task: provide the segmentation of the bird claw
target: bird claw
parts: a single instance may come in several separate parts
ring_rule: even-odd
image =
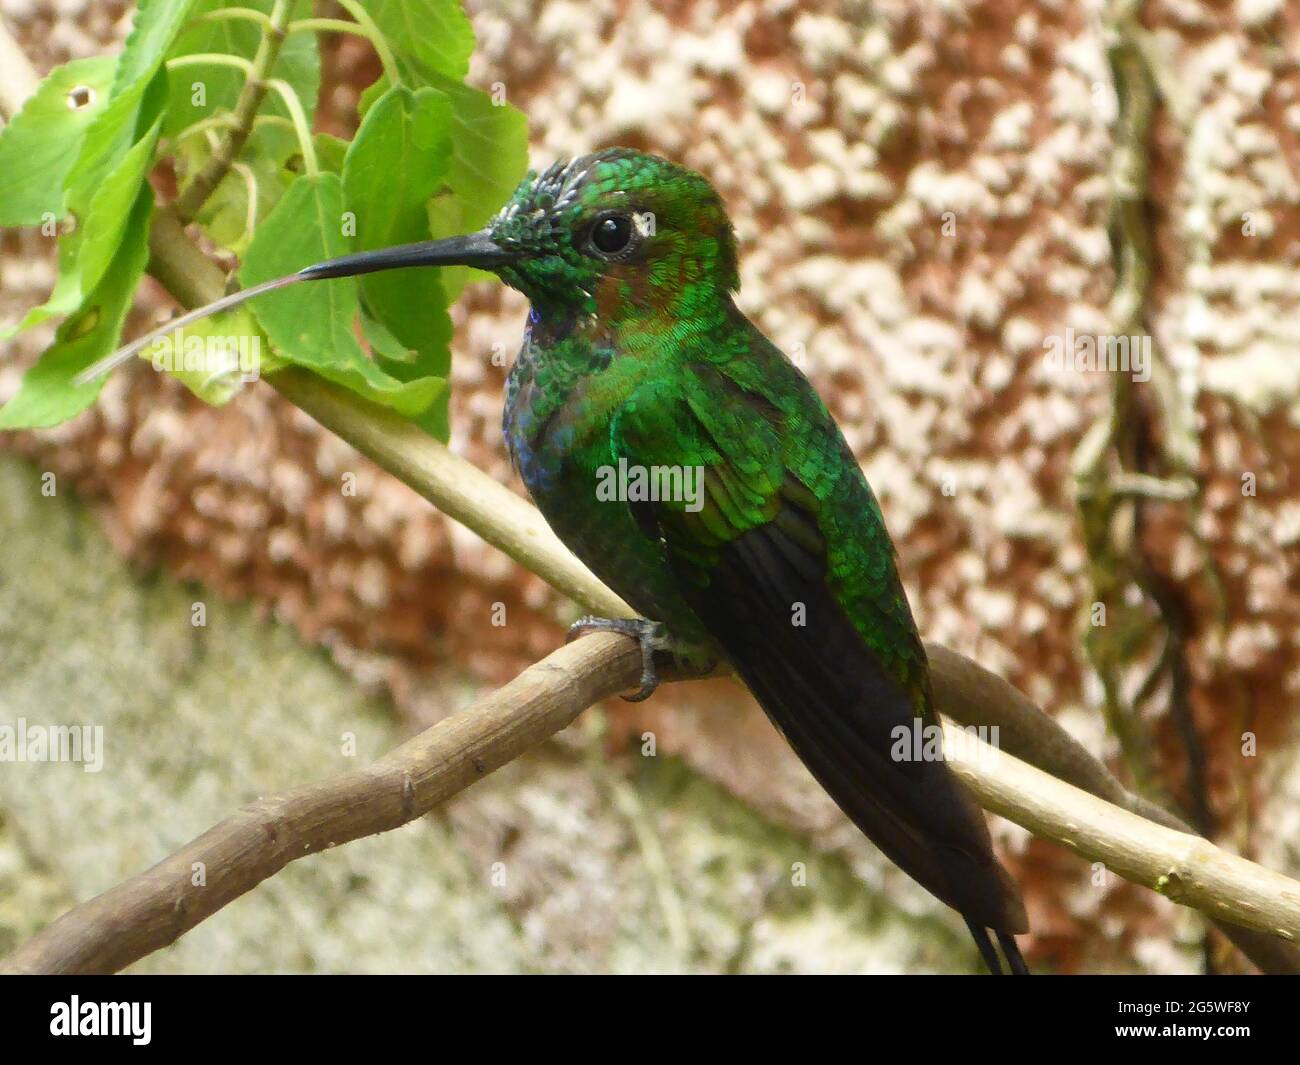
[[[621,696],[626,702],[639,702],[649,698],[660,685],[653,657],[657,651],[669,649],[672,643],[663,624],[646,619],[604,618],[586,615],[573,624],[568,631],[566,643],[590,632],[612,632],[625,635],[637,641],[642,656],[642,670],[639,689],[634,694]]]

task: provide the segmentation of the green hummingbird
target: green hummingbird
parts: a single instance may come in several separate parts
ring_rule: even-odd
[[[1014,938],[1029,928],[1018,888],[995,857],[983,815],[941,758],[898,757],[899,738],[937,725],[926,656],[896,568],[894,547],[872,491],[829,410],[801,371],[735,306],[739,276],[733,229],[719,195],[703,176],[656,156],[615,147],[529,174],[488,227],[473,235],[348,255],[240,293],[194,313],[195,318],[287,284],[410,266],[467,265],[492,271],[531,301],[524,344],[508,377],[503,424],[509,454],[532,498],[554,530],[584,563],[642,615],[639,620],[583,618],[573,633],[600,629],[625,633],[640,642],[643,665],[639,700],[656,689],[655,651],[694,662],[725,657],[812,774],[859,829],[902,869],[964,918],[990,971],[1004,971],[989,933],[996,935],[1009,972],[1028,972]]]

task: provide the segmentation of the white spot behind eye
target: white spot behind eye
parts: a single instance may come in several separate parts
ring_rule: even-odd
[[[638,212],[632,214],[632,219],[635,227],[639,235],[643,238],[652,237],[655,232],[655,215],[651,212]]]

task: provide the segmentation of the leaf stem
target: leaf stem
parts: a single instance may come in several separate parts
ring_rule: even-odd
[[[307,174],[314,177],[319,175],[319,167],[310,126],[300,101],[290,85],[281,79],[272,79],[266,84],[278,93],[290,114],[304,159]]]
[[[370,26],[341,19],[325,18],[308,18],[290,23],[287,30],[290,35],[299,32],[325,32],[344,33],[358,36],[370,41],[376,52],[386,75],[392,83],[400,83],[400,77],[394,56],[382,34],[372,22]]]
[[[224,21],[237,20],[248,21],[256,23],[269,33],[275,32],[275,27],[272,18],[266,13],[256,9],[236,6],[216,10],[198,15],[190,19],[185,28],[189,29],[202,24]]]
[[[168,60],[166,64],[169,70],[185,67],[203,65],[226,66],[235,68],[243,72],[247,80],[252,80],[255,74],[253,64],[248,60],[242,57],[224,53],[194,53]]]
[[[358,0],[338,0],[339,4],[367,31],[366,35],[371,41],[384,69],[392,84],[400,84],[402,81],[395,57],[388,44],[386,38],[381,30]]]
[[[235,161],[231,168],[245,180],[247,205],[245,235],[251,241],[257,222],[259,189],[256,176],[251,167],[241,161]]]

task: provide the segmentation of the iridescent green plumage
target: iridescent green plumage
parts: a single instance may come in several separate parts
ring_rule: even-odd
[[[896,570],[893,548],[877,504],[829,411],[803,375],[733,304],[738,283],[732,230],[717,194],[702,177],[665,161],[624,149],[576,160],[525,182],[487,235],[514,261],[497,271],[532,302],[528,336],[510,377],[505,417],[506,442],[531,495],[562,539],[599,575],[648,618],[664,623],[680,641],[723,651],[808,767],[855,822],[905,869],[966,917],[984,951],[989,927],[998,932],[1014,968],[1020,963],[1010,934],[1026,929],[1019,893],[994,858],[983,819],[942,762],[900,762],[889,756],[897,729],[934,724],[926,659]],[[604,500],[597,491],[600,476],[621,462],[637,468],[702,468],[703,498]],[[598,246],[602,226],[612,246],[628,233],[628,246],[608,253]]]

